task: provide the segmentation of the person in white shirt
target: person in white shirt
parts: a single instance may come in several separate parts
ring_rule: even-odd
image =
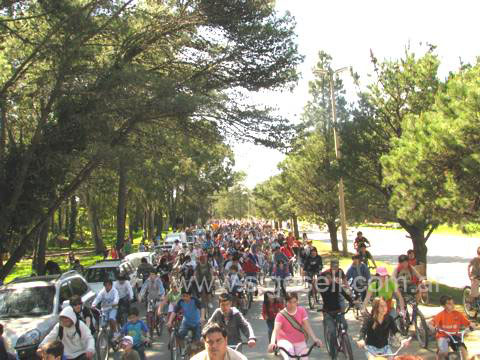
[[[88,326],[82,321],[77,319],[75,312],[71,306],[67,306],[59,315],[59,321],[50,332],[43,340],[38,347],[37,353],[41,358],[44,353],[46,345],[55,340],[59,340],[63,343],[64,349],[64,355],[67,360],[82,358],[90,360],[94,359],[95,349],[95,341]]]
[[[113,287],[113,282],[109,279],[104,280],[104,287],[99,293],[93,302],[91,307],[95,308],[100,302],[102,311],[106,314],[106,318],[110,321],[110,327],[114,333],[114,337],[118,337],[120,334],[117,329],[116,317],[117,315],[117,309],[119,301],[119,294],[116,288]]]
[[[130,304],[134,297],[133,290],[130,282],[125,274],[121,274],[118,279],[118,281],[113,282],[113,286],[117,291],[119,295],[119,302],[118,313],[120,320],[122,315],[121,312],[125,315],[125,319],[128,314],[130,306]]]

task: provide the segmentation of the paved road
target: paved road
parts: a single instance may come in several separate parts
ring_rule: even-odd
[[[247,316],[248,319],[251,323],[258,340],[257,346],[253,349],[244,348],[244,354],[250,359],[277,359],[275,356],[266,352],[267,346],[269,342],[267,328],[265,323],[261,318],[261,304],[263,297],[263,292],[272,289],[268,287],[266,288],[260,287],[260,293]],[[166,343],[168,331],[164,333],[161,339],[156,339],[152,348],[147,353],[148,360],[162,360],[169,359],[169,354]],[[308,310],[313,329],[318,337],[323,341],[324,337],[323,335],[322,314],[315,311]],[[308,309],[307,291],[302,285],[298,285],[299,279],[295,279],[291,286],[287,289],[298,291],[300,296],[300,304]],[[424,359],[434,359],[434,353],[430,350],[420,350],[416,342],[412,342],[411,346],[407,351],[411,354],[421,354]],[[359,335],[360,323],[354,319],[350,312],[347,317],[349,329],[349,333],[355,338]],[[321,349],[314,349],[309,359],[330,359],[324,348]],[[354,356],[355,359],[366,359],[363,351],[357,348],[353,342]],[[433,309],[429,311],[433,313],[437,313],[437,309]],[[342,359],[342,355],[338,358]]]
[[[480,238],[435,234],[435,232],[427,242],[428,250],[428,278],[450,286],[462,288],[469,283],[467,272],[467,267],[469,262],[476,254],[477,247],[480,246]],[[387,261],[393,263],[397,263],[398,255],[404,253],[409,249],[413,247],[410,239],[406,237],[407,233],[403,230],[386,230],[362,228],[360,229],[369,240],[372,246],[368,249],[376,259]],[[310,238],[316,240],[321,240],[330,243],[328,232],[318,231],[308,232]],[[356,235],[356,229],[352,229],[348,231],[348,246],[350,251],[353,252],[353,242]],[[339,241],[341,241],[341,234],[339,234]]]

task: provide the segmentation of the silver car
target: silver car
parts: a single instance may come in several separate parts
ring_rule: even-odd
[[[35,353],[39,344],[55,325],[58,321],[59,314],[64,306],[69,305],[69,299],[74,295],[79,295],[87,306],[93,301],[95,294],[90,288],[84,278],[77,272],[72,270],[60,275],[54,275],[18,278],[0,288],[0,322],[4,324],[4,337],[6,341],[8,350],[17,354],[19,359],[35,359]]]

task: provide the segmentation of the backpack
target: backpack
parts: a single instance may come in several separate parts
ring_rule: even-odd
[[[75,334],[78,334],[81,339],[80,322],[80,321],[77,317],[77,321],[75,323],[75,332],[73,336],[75,336]],[[63,340],[63,327],[59,325],[58,336],[59,339],[62,340]]]

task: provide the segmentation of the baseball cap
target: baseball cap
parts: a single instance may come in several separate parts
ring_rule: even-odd
[[[123,337],[123,338],[121,342],[127,344],[132,344],[133,346],[133,337],[131,336],[127,336]]]
[[[388,276],[388,272],[386,268],[384,267],[378,267],[376,270],[377,274],[380,276]]]

